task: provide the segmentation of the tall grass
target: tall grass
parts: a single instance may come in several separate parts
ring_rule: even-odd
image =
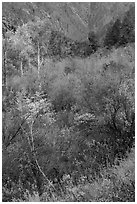
[[[45,192],[40,198],[36,192],[32,195],[28,194],[26,194],[26,202],[41,202],[41,201],[45,202],[49,201],[50,202],[84,202],[134,202],[135,200],[135,150],[136,149],[132,148],[130,153],[127,153],[127,158],[126,158],[122,160],[116,159],[116,164],[111,167],[107,167],[103,169],[101,173],[101,177],[97,177],[91,182],[86,181],[88,180],[83,180],[84,178],[80,180],[79,179],[79,184],[76,186],[72,185],[69,179],[69,177],[67,185],[64,181],[64,186],[62,186],[62,191],[58,194],[54,192],[49,193]],[[63,191],[63,188],[65,188],[65,191]],[[64,180],[66,179],[65,177]],[[17,200],[20,201],[22,200]]]

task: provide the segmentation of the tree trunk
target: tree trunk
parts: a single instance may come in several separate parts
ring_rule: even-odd
[[[41,86],[40,77],[40,69],[41,65],[40,58],[40,50],[39,41],[38,44],[38,59],[37,57],[38,65],[38,74],[39,88],[39,92],[41,90]]]
[[[20,69],[21,73],[21,76],[23,76],[23,71],[22,60],[21,61]]]
[[[40,197],[42,195],[44,188],[44,182],[46,181],[49,185],[51,187],[55,190],[54,186],[53,185],[48,179],[42,170],[38,163],[37,156],[36,158],[36,153],[34,144],[33,131],[33,121],[30,125],[30,136],[28,136],[29,146],[30,144],[31,156],[31,168],[36,181],[37,189]]]
[[[37,57],[38,65],[38,80],[40,76],[39,77],[40,71],[40,52],[39,41],[38,44],[38,57],[37,55],[38,59]]]
[[[44,180],[42,174],[41,176],[41,172],[40,172],[38,167],[37,164],[36,160],[33,158],[31,160],[31,169],[33,173],[34,177],[36,181],[37,188],[39,196],[41,196],[43,194],[44,188]]]
[[[31,154],[31,169],[33,173],[34,177],[36,181],[37,189],[40,197],[42,195],[43,191],[43,181],[41,173],[39,170],[38,162],[37,161],[35,149],[34,145],[33,130],[33,122],[31,122],[30,127],[30,136],[28,136],[28,141],[30,146]]]
[[[5,91],[7,87],[7,69],[6,64],[7,66],[7,59],[6,52],[4,49],[3,58],[3,84]]]

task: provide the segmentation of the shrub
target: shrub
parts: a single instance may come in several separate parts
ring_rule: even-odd
[[[95,50],[96,52],[99,46],[97,38],[95,33],[93,32],[89,32],[88,37],[90,44],[91,48],[92,47],[94,53]]]
[[[98,43],[95,34],[91,33],[89,33],[89,41],[91,42],[85,41],[80,42],[76,41],[73,41],[73,40],[66,37],[61,33],[56,31],[52,31],[51,34],[51,35],[48,48],[48,55],[57,58],[55,57],[64,58],[69,56],[73,56],[85,57],[89,56],[97,50],[98,46]]]
[[[83,184],[81,183],[76,187],[72,186],[69,192],[70,197],[72,192],[73,193],[73,197],[71,201],[75,201],[75,200],[79,201],[92,202],[134,202],[135,200],[135,188],[134,184],[135,166],[134,156],[135,158],[134,149],[133,152],[129,153],[127,159],[126,159],[119,161],[119,165],[113,165],[113,167],[107,167],[103,170],[102,168],[101,177],[102,178],[96,177],[96,179],[90,183],[88,182]],[[65,196],[63,201],[67,201],[67,196]]]
[[[50,95],[54,108],[56,111],[60,111],[65,110],[70,111],[72,106],[75,104],[76,100],[74,93],[75,93],[75,88],[77,85],[75,84],[79,83],[78,78],[70,74],[69,76],[63,76],[62,78],[58,77],[54,82],[52,85],[52,91],[50,91]]]

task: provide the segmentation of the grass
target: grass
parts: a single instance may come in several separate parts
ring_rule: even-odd
[[[92,183],[87,183],[83,185],[79,184],[77,187],[73,187],[71,190],[77,199],[77,201],[96,202],[134,202],[135,200],[135,187],[134,189],[135,181],[135,151],[136,150],[132,149],[131,153],[129,153],[126,159],[119,161],[119,165],[114,165],[114,166],[110,168],[110,167],[107,168],[102,171],[102,177],[100,178],[96,178],[96,180]],[[65,201],[69,200],[67,198],[63,200]],[[73,198],[73,201],[75,201],[75,198]]]
[[[93,182],[89,183],[88,181],[81,182],[80,181],[78,186],[70,185],[66,186],[66,188],[65,193],[62,189],[62,192],[58,195],[52,192],[51,193],[50,195],[45,192],[40,198],[36,192],[33,196],[28,194],[26,198],[27,203],[28,202],[39,202],[41,201],[46,202],[50,201],[51,202],[135,202],[135,149],[133,148],[130,153],[127,154],[127,158],[122,160],[116,160],[116,164],[112,167],[104,168],[101,173],[101,178],[97,177]]]

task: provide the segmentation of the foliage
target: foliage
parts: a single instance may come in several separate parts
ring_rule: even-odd
[[[134,25],[131,13],[132,7],[124,17],[117,21],[108,32],[108,43],[110,47],[114,44],[125,46],[109,50],[109,49],[98,47],[98,33],[89,32],[89,41],[83,41],[79,42],[71,39],[61,31],[54,29],[52,24],[48,17],[41,19],[36,17],[34,21],[28,21],[24,24],[16,27],[16,33],[9,31],[3,36],[3,109],[3,128],[2,145],[3,155],[3,201],[111,201],[134,201],[134,158],[128,159],[126,154],[135,155],[130,153],[135,141],[135,93],[134,89],[135,63],[134,43],[126,45],[125,43],[133,42]],[[125,178],[127,173],[124,169],[132,170],[127,179]],[[129,194],[124,192],[127,187]],[[124,41],[121,41],[121,36],[123,36]],[[72,8],[72,4],[68,5]],[[41,3],[36,6],[41,6]]]
[[[121,33],[120,43],[119,43],[120,45],[128,43],[135,42],[135,7],[131,7],[126,13],[123,20],[122,24]]]
[[[135,165],[134,160],[134,149],[129,155],[128,153],[128,157],[126,160],[120,161],[120,165],[114,165],[113,167],[105,169],[102,172],[102,177],[97,179],[91,184],[88,183],[84,185],[77,187],[77,189],[74,189],[75,195],[78,196],[82,197],[85,201],[104,202],[127,202],[131,201],[132,203],[135,199],[134,188],[134,169]]]
[[[41,198],[36,194],[38,193],[34,191],[32,196],[27,190],[24,194],[24,199],[22,199],[12,198],[11,201],[20,201],[18,202],[25,201],[31,201],[35,202],[46,201],[59,202],[63,201],[65,202],[69,201],[74,202],[78,201],[89,202],[134,202],[135,200],[135,185],[134,181],[135,173],[134,148],[131,152],[127,154],[127,158],[123,160],[116,160],[116,163],[119,163],[119,165],[116,164],[111,167],[105,168],[102,170],[100,179],[98,176],[92,183],[87,181],[86,181],[84,177],[79,180],[79,184],[76,186],[71,183],[71,179],[68,175],[64,176],[63,180],[63,184],[64,184],[66,188],[64,192],[63,190],[60,195],[58,195],[54,192],[48,193],[50,192],[44,192]]]
[[[118,19],[114,22],[113,26],[111,26],[109,31],[107,33],[104,41],[104,45],[109,46],[113,46],[118,44],[120,39],[120,33],[121,27],[121,23],[120,19]]]
[[[56,31],[52,31],[51,34],[48,50],[48,54],[51,56],[65,58],[63,57],[70,56],[75,56],[86,57],[91,55],[91,53],[95,52],[97,50],[98,46],[97,41],[95,35],[91,34],[90,35],[90,43],[87,41],[80,42],[71,40],[71,39],[65,37],[63,34]]]
[[[114,25],[110,25],[110,27],[107,32],[106,37],[105,35],[104,45],[110,47],[115,46],[119,46],[124,45],[128,43],[135,42],[135,7],[131,7],[125,14],[123,20],[119,19],[116,20],[113,24]]]
[[[45,117],[49,117],[48,118],[49,123],[52,123],[53,117],[53,113],[51,113],[50,108],[51,110],[51,106],[50,102],[47,101],[45,97],[45,95],[43,99],[39,92],[36,92],[36,94],[30,98],[25,96],[24,94],[23,98],[20,94],[17,99],[17,104],[18,108],[21,113],[21,115],[23,118],[25,117],[28,124],[33,123],[38,116],[42,116],[44,114]]]
[[[88,37],[90,44],[90,45],[94,51],[96,51],[98,47],[99,47],[97,38],[94,32],[89,32]]]

